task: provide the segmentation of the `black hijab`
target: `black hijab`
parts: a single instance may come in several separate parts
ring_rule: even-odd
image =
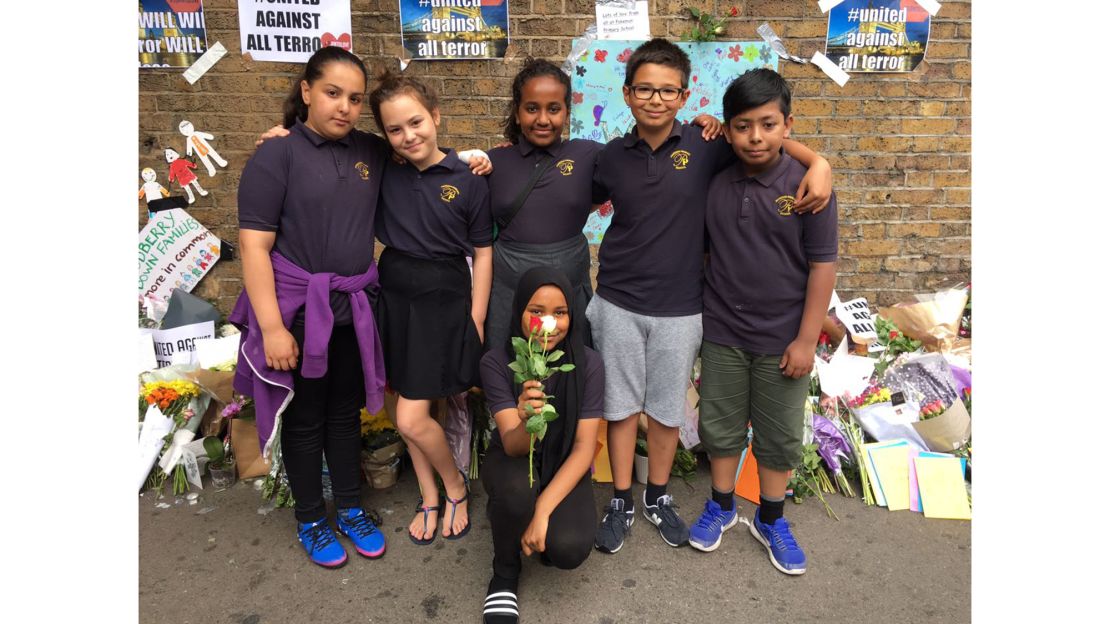
[[[558,418],[548,423],[548,430],[543,441],[537,443],[539,486],[542,491],[569,456],[573,447],[581,401],[584,395],[586,357],[582,334],[585,326],[584,319],[575,319],[572,313],[569,329],[565,337],[555,348],[565,351],[563,358],[551,365],[570,363],[575,365],[574,370],[567,372],[555,372],[545,383],[545,392],[555,398],[549,400],[559,414]],[[528,303],[536,291],[542,286],[549,285],[559,288],[566,299],[569,315],[575,310],[572,285],[563,272],[553,267],[535,267],[524,273],[519,280],[513,302],[513,314],[510,318],[510,336],[505,345],[510,362],[516,359],[511,342],[513,336],[529,339],[523,330],[521,321]],[[521,384],[514,384],[514,391],[519,397]]]

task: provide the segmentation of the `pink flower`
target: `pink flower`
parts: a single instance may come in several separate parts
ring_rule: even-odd
[[[738,61],[742,58],[743,54],[739,45],[731,46],[729,48],[728,58],[734,61]]]

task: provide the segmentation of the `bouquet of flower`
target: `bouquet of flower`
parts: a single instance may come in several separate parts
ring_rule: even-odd
[[[549,368],[548,364],[558,361],[564,354],[562,350],[547,351],[547,338],[556,328],[556,319],[550,315],[541,318],[531,317],[528,341],[516,336],[511,339],[516,358],[507,365],[513,371],[515,382],[521,384],[527,381],[536,381],[543,382],[556,372],[569,372],[576,367],[569,363]],[[526,404],[526,413],[530,416],[524,426],[529,435],[529,480],[530,488],[534,483],[534,446],[537,439],[542,441],[547,431],[547,423],[556,419],[558,415],[554,406],[546,402],[539,412],[535,411],[530,404]],[[554,398],[549,395],[545,398]]]
[[[878,403],[886,402],[891,400],[892,393],[888,388],[880,387],[876,381],[872,380],[871,384],[858,396],[854,398],[845,396],[845,401],[849,408],[858,408]]]
[[[939,416],[945,412],[945,407],[941,400],[937,399],[925,405],[921,408],[919,416],[920,420],[925,420]]]
[[[200,425],[199,415],[207,408],[208,398],[196,383],[182,379],[154,379],[143,384],[139,393],[140,421],[145,420],[148,410],[153,406],[172,422],[169,431],[162,438],[161,462],[154,466],[147,478],[146,485],[154,489],[160,489],[172,468],[173,475],[173,492],[176,496],[188,490],[184,445],[191,441]]]

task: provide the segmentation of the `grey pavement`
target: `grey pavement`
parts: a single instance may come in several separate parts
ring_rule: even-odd
[[[625,547],[614,556],[594,551],[580,568],[568,572],[542,566],[536,559],[525,560],[519,591],[522,622],[604,624],[623,622],[694,623],[705,621],[752,622],[969,622],[971,605],[970,522],[928,519],[917,513],[865,506],[861,501],[830,495],[826,497],[841,521],[827,517],[819,501],[810,498],[800,505],[787,502],[786,512],[809,559],[807,574],[789,578],[772,567],[764,550],[741,523],[725,533],[721,547],[712,553],[667,546],[640,514]],[[405,530],[417,498],[415,478],[409,469],[389,490],[363,489],[363,505],[380,513],[389,548],[382,560],[361,559],[341,536],[351,559],[342,569],[328,570],[310,564],[295,535],[295,522],[290,508],[259,513],[264,503],[250,482],[239,482],[227,492],[202,491],[196,506],[156,500],[150,492],[139,498],[139,614],[142,623],[202,624],[479,622],[493,552],[482,485],[474,483],[471,533],[456,542],[438,538],[430,547],[411,544]],[[699,456],[699,471],[690,488],[676,477],[670,487],[684,519],[694,522],[710,489],[705,457]],[[594,492],[599,514],[612,489],[599,483]],[[741,500],[741,514],[750,518],[754,505]]]

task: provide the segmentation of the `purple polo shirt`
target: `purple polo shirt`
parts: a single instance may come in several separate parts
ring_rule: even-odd
[[[614,210],[612,220],[604,235],[599,252],[598,295],[622,308],[643,315],[669,317],[702,313],[702,283],[705,203],[708,186],[715,173],[736,159],[723,137],[707,142],[701,136],[702,129],[697,126],[680,124],[676,120],[667,139],[655,152],[633,131],[608,143],[600,153],[594,177],[594,202],[598,203],[611,196]]]
[[[706,270],[704,296],[703,335],[706,340],[760,354],[779,355],[797,337],[805,305],[810,262],[836,262],[838,247],[837,210],[835,193],[822,213],[797,214],[791,209],[796,191],[807,170],[804,166],[780,149],[781,158],[770,170],[749,178],[740,163],[718,174],[710,184],[706,223],[709,245],[709,258]]]
[[[468,166],[461,161],[453,150],[445,149],[446,158],[422,171],[409,163],[401,164],[389,160],[382,189],[376,230],[378,238],[384,245],[417,257],[435,259],[473,255],[475,247],[486,247],[492,243],[492,224],[489,208],[489,190],[485,178],[472,174]]]
[[[486,396],[488,406],[491,414],[495,414],[499,411],[516,406],[518,397],[511,371],[508,367],[510,357],[504,348],[495,348],[485,353],[480,363],[480,372],[483,390]],[[584,347],[586,359],[584,393],[579,412],[579,420],[603,417],[604,407],[604,365],[600,354],[591,348]],[[495,428],[491,437],[491,444],[501,445],[499,431]]]
[[[309,273],[334,273],[345,277],[364,274],[373,260],[375,214],[385,163],[389,158],[389,144],[381,137],[356,130],[339,140],[328,140],[308,128],[299,119],[290,130],[289,137],[266,140],[245,165],[238,188],[239,228],[277,233],[273,249]],[[330,299],[336,324],[348,325],[352,318],[348,295],[332,291]]]
[[[509,213],[517,197],[530,180],[541,154],[547,153],[555,160],[541,177],[507,228],[499,232],[499,240],[531,244],[548,244],[563,241],[581,234],[591,210],[592,181],[597,157],[603,146],[593,141],[580,139],[558,142],[547,148],[537,148],[522,137],[516,145],[493,149],[488,153],[495,170],[488,176],[491,199],[491,211],[495,221],[500,215]]]

